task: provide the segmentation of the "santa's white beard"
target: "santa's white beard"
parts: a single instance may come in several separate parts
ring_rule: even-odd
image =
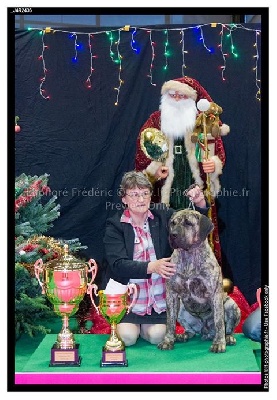
[[[196,119],[197,111],[196,105],[194,100],[190,98],[177,101],[169,96],[170,95],[164,94],[161,99],[160,109],[161,113],[161,131],[169,137],[174,138],[183,137],[187,134],[192,132],[194,128]]]

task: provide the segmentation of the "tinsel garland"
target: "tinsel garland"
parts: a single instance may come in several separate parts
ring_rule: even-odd
[[[78,238],[73,239],[69,240],[58,239],[41,235],[35,235],[30,238],[26,241],[22,241],[22,238],[16,238],[15,255],[15,260],[26,268],[33,277],[34,273],[34,262],[40,258],[45,262],[61,257],[63,250],[64,245],[67,244],[70,252],[74,253],[82,249],[86,249],[88,246],[82,246]]]
[[[15,212],[18,212],[20,208],[25,206],[32,201],[32,199],[40,195],[40,194],[45,195],[50,192],[50,188],[46,185],[44,184],[42,180],[38,180],[33,183],[27,188],[24,189],[22,194],[15,200]],[[15,188],[15,193],[16,195],[21,192],[19,188]]]

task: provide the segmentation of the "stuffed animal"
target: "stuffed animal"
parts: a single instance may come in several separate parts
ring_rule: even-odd
[[[203,133],[203,125],[204,113],[206,117],[206,133],[208,134],[210,133],[214,138],[218,138],[220,136],[227,135],[230,130],[228,125],[224,124],[220,124],[219,116],[224,110],[217,104],[213,102],[209,102],[207,109],[199,114],[196,120],[195,127],[193,133],[190,140],[194,143],[198,141],[200,133]],[[208,103],[207,99],[203,99],[198,102],[204,101]]]

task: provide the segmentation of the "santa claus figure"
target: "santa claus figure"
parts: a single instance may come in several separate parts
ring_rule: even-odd
[[[212,195],[209,199],[211,203],[211,217],[214,224],[214,229],[212,234],[213,250],[221,266],[221,254],[218,229],[216,208],[214,198],[220,189],[219,178],[225,163],[225,153],[222,139],[219,135],[212,143],[213,154],[209,153],[209,157],[198,162],[196,155],[196,144],[192,142],[191,136],[195,126],[196,118],[199,113],[196,106],[197,102],[202,98],[212,102],[211,98],[199,82],[192,78],[186,76],[181,78],[167,81],[162,86],[161,93],[160,110],[152,113],[141,129],[138,138],[135,165],[136,170],[145,172],[154,186],[153,201],[166,203],[176,210],[187,207],[189,200],[183,193],[191,184],[196,183],[201,189],[206,190],[207,174],[209,174],[210,184],[210,191]],[[162,131],[167,137],[169,144],[169,153],[165,163],[151,160],[141,149],[141,133],[147,128],[155,128]],[[221,135],[227,134],[229,130],[228,126],[220,122]]]

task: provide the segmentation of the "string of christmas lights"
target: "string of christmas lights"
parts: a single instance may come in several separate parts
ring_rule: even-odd
[[[224,53],[223,50],[223,43],[224,31],[225,25],[222,25],[221,28],[220,35],[221,37],[219,47],[220,48],[224,64],[219,68],[221,68],[221,72],[222,80],[224,81],[225,79],[224,74],[226,67],[226,59],[227,53]]]
[[[233,29],[230,29],[229,34],[227,34],[227,37],[230,38],[231,44],[231,53],[232,53],[234,57],[238,57],[238,55],[235,51],[235,47],[233,43],[232,33]]]
[[[45,63],[44,55],[45,49],[48,49],[48,46],[46,46],[44,40],[45,30],[41,31],[43,32],[39,32],[42,34],[42,50],[41,55],[37,58],[42,61],[43,69],[43,74],[44,74],[40,80],[41,80],[41,82],[39,88],[40,94],[44,99],[49,100],[51,96],[45,95],[45,90],[43,87],[45,83],[46,79],[46,75],[47,71]]]
[[[168,67],[168,58],[169,54],[167,49],[169,44],[168,39],[168,32],[167,28],[164,32],[166,36],[166,39],[164,47],[165,65],[164,68],[166,71]]]
[[[116,43],[117,45],[117,60],[114,61],[119,64],[119,69],[118,76],[119,86],[114,88],[117,92],[116,100],[115,105],[118,105],[119,96],[122,83],[123,83],[123,80],[121,78],[122,65],[121,67],[122,60],[121,62],[122,58],[122,57],[119,50],[120,40],[120,33],[121,31],[119,29],[118,34],[118,39]]]
[[[139,49],[138,47],[134,47],[134,46],[136,43],[135,38],[134,40],[134,36],[135,36],[137,32],[137,28],[136,27],[132,33],[131,42],[130,42],[132,50],[138,54],[139,53]]]
[[[188,51],[184,50],[184,30],[182,30],[180,31],[181,37],[182,37],[180,42],[182,46],[182,75],[184,78],[185,74],[184,70],[187,68],[185,62],[185,55],[186,53],[187,55]]]
[[[202,43],[205,49],[210,53],[213,51],[206,46],[204,37],[202,27],[201,25],[196,28],[200,29],[201,35],[199,39],[201,42],[202,40]]]
[[[151,85],[155,86],[157,85],[153,83],[153,76],[152,74],[153,64],[155,56],[154,44],[155,44],[152,40],[152,30],[150,30],[148,31],[149,35],[149,38],[151,47],[151,51],[152,53],[150,67],[148,77],[150,77],[150,81]]]
[[[260,93],[261,95],[260,83],[260,79],[258,79],[258,63],[259,57],[258,42],[258,38],[260,34],[260,32],[258,31],[256,31],[255,40],[254,46],[256,50],[256,54],[252,57],[254,57],[256,61],[255,62],[255,66],[253,69],[255,72],[256,84],[257,90],[258,88],[256,95],[257,100],[261,101]]]
[[[105,33],[109,36],[110,43],[109,52],[110,57],[113,62],[115,61],[114,58],[114,52],[112,51],[113,43],[113,36],[111,31]]]
[[[87,88],[89,88],[90,89],[92,85],[91,82],[91,77],[94,70],[93,65],[93,58],[96,58],[97,56],[92,54],[92,50],[91,39],[93,36],[94,35],[88,34],[88,44],[90,55],[90,72],[87,78],[86,82]]]
[[[77,52],[78,47],[77,40],[77,35],[78,34],[74,33],[70,36],[74,38],[74,46],[75,54],[73,58],[72,57],[72,62],[77,62],[78,50]]]
[[[168,60],[170,53],[168,50],[169,43],[168,39],[169,35],[169,31],[179,31],[181,36],[182,70],[182,76],[184,76],[186,67],[185,56],[188,52],[185,48],[184,39],[184,32],[193,29],[200,33],[199,40],[207,51],[213,55],[215,49],[206,45],[203,28],[209,25],[211,28],[220,27],[220,40],[217,46],[220,50],[222,56],[223,62],[220,67],[222,80],[225,81],[226,79],[227,58],[231,55],[237,59],[238,53],[235,47],[233,40],[232,32],[238,29],[255,32],[256,40],[254,44],[256,51],[254,56],[255,60],[255,66],[253,70],[255,73],[255,81],[257,89],[256,98],[260,101],[260,81],[258,71],[259,52],[258,45],[258,38],[262,31],[258,29],[249,28],[241,24],[206,23],[206,24],[187,26],[189,27],[174,27],[165,29],[161,28],[133,27],[129,25],[121,28],[112,29],[108,31],[104,30],[93,32],[73,32],[65,30],[46,28],[42,30],[41,28],[30,28],[27,30],[38,30],[42,37],[42,50],[41,54],[38,58],[42,61],[43,74],[39,88],[41,96],[45,99],[50,99],[50,96],[45,94],[44,86],[46,79],[47,71],[45,63],[44,52],[49,47],[45,45],[45,34],[51,32],[59,32],[69,34],[69,37],[74,38],[74,49],[75,53],[72,62],[77,62],[78,55],[78,51],[83,46],[78,43],[78,35],[88,35],[88,44],[90,55],[90,72],[87,78],[86,83],[87,88],[91,88],[91,75],[94,70],[93,65],[93,59],[98,56],[92,54],[91,37],[100,34],[106,34],[110,40],[109,51],[109,55],[112,61],[118,65],[118,86],[114,88],[117,92],[115,105],[118,105],[121,86],[125,82],[121,79],[122,69],[122,56],[119,49],[121,31],[127,31],[131,33],[130,45],[134,53],[139,54],[140,50],[134,38],[138,31],[144,31],[148,33],[151,50],[151,58],[148,75],[151,86],[157,86],[153,81],[153,73],[155,54],[155,47],[156,43],[152,40],[152,33],[155,32],[163,31],[166,36],[164,44],[164,51],[165,63],[162,69],[167,70],[169,65]],[[230,55],[226,49],[226,38],[230,40]],[[118,40],[114,42],[114,33],[118,32]],[[116,52],[112,50],[116,44]]]

